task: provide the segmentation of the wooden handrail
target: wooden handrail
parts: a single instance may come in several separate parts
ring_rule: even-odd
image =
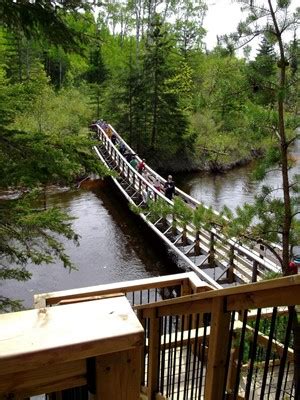
[[[240,375],[235,375],[236,371],[240,374],[243,358],[243,347],[235,353],[239,360],[235,365],[235,358],[228,358],[236,346],[232,341],[232,337],[241,337],[239,345],[243,346],[245,339],[245,334],[249,335],[248,341],[254,340],[256,346],[267,348],[277,354],[277,358],[281,359],[280,368],[284,362],[294,362],[294,351],[287,341],[281,343],[273,334],[264,331],[255,333],[255,328],[247,323],[248,310],[255,309],[261,309],[257,321],[264,317],[264,310],[267,311],[267,319],[271,317],[273,329],[275,325],[274,315],[277,316],[277,306],[283,306],[286,314],[287,307],[300,304],[300,276],[295,275],[282,278],[234,287],[195,294],[186,295],[182,297],[134,307],[141,321],[148,321],[149,326],[164,325],[175,316],[183,321],[183,318],[195,321],[196,315],[199,322],[195,325],[186,326],[184,323],[176,329],[175,333],[163,331],[160,336],[157,332],[153,335],[153,329],[149,334],[149,347],[147,347],[149,360],[154,360],[154,365],[149,364],[149,369],[155,378],[154,371],[159,368],[157,359],[151,354],[152,348],[156,352],[158,347],[162,353],[167,353],[174,347],[176,352],[176,346],[186,346],[197,352],[198,346],[202,341],[204,333],[201,323],[205,323],[205,348],[207,352],[207,358],[200,361],[206,363],[205,392],[203,397],[207,400],[219,400],[223,398],[225,387],[230,391],[238,390]],[[152,399],[157,391],[157,385],[155,380],[149,385],[148,400]],[[179,345],[175,338],[179,333],[183,339]],[[244,315],[243,322],[238,319],[241,311]],[[208,322],[204,322],[204,314],[208,314]],[[203,316],[203,322],[199,321],[199,315]],[[225,370],[230,365],[230,374]],[[271,316],[269,307],[273,307]],[[292,314],[288,314],[289,322]],[[270,353],[267,357],[269,363]]]
[[[107,284],[81,288],[71,289],[63,291],[53,292],[34,295],[34,300],[35,308],[39,308],[59,303],[59,302],[68,300],[84,298],[96,296],[100,296],[108,294],[123,293],[157,288],[157,289],[169,286],[185,285],[186,284],[191,287],[191,292],[196,292],[202,290],[207,291],[213,289],[208,284],[200,280],[198,276],[193,272],[186,272],[188,273],[183,273],[159,277],[147,278],[143,279]]]
[[[135,310],[143,310],[143,314],[147,316],[153,307],[157,309],[158,316],[167,315],[177,315],[179,311],[183,314],[188,314],[199,311],[210,312],[211,308],[212,300],[219,297],[226,298],[226,310],[230,311],[252,309],[263,307],[284,306],[300,304],[300,274],[256,283],[221,289],[217,289],[207,292],[188,295],[178,298],[161,301],[151,304],[139,305],[135,306]]]

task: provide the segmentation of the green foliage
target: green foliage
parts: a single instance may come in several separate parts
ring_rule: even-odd
[[[74,30],[69,27],[64,18],[65,11],[77,12],[78,7],[88,6],[88,3],[77,0],[69,1],[62,7],[57,7],[55,3],[44,0],[29,2],[14,2],[10,0],[3,0],[0,4],[0,20],[2,25],[12,31],[22,32],[28,38],[35,38],[42,36],[51,43],[69,48],[77,48],[80,36]]]
[[[160,218],[166,219],[168,215],[172,214],[172,207],[165,201],[161,198],[159,198],[155,201],[151,201],[147,204],[148,208],[147,208],[150,213],[150,220],[153,222],[157,221]]]
[[[19,281],[25,281],[31,278],[31,273],[26,270],[26,265],[30,263],[38,265],[46,263],[50,264],[54,262],[60,261],[65,268],[73,269],[75,267],[67,254],[61,242],[62,237],[72,240],[78,245],[78,237],[72,228],[72,218],[66,213],[59,209],[51,208],[45,209],[42,204],[42,200],[40,191],[35,190],[24,194],[20,193],[19,198],[12,200],[1,200],[0,205],[0,213],[1,217],[0,230],[0,280],[15,279]],[[20,302],[11,300],[0,296],[0,311],[13,311],[20,307]]]
[[[264,276],[262,280],[266,280],[275,279],[281,277],[282,277],[282,273],[278,272],[268,271],[270,272],[267,272]]]
[[[27,263],[40,264],[48,264],[58,260],[67,268],[75,268],[61,242],[62,237],[78,242],[78,238],[72,228],[72,218],[61,210],[46,207],[46,189],[48,184],[73,184],[78,176],[93,172],[101,176],[107,172],[98,161],[92,150],[93,142],[87,127],[91,119],[89,100],[81,91],[73,88],[65,89],[57,93],[49,84],[41,63],[36,62],[35,67],[30,69],[25,80],[17,78],[4,63],[0,64],[0,127],[1,131],[0,142],[0,166],[2,173],[0,179],[0,186],[2,190],[14,191],[19,197],[15,200],[0,200],[0,280],[8,279],[27,280],[31,275],[26,269]],[[0,297],[0,310],[5,311],[14,310],[20,306],[20,302]],[[6,75],[5,71],[11,72],[9,80]]]
[[[193,212],[191,208],[180,198],[175,196],[173,204],[172,213],[174,217],[179,225],[185,228],[187,224],[191,222],[193,218]]]
[[[272,104],[276,101],[276,97],[274,95],[275,86],[277,77],[276,72],[277,74],[277,58],[275,53],[273,44],[268,41],[265,36],[263,37],[258,53],[255,59],[255,61],[251,61],[248,65],[247,72],[249,83],[252,87],[253,99],[256,103],[261,104],[265,106]]]

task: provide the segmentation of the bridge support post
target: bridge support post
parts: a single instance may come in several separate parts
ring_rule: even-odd
[[[172,231],[173,235],[176,235],[177,231],[176,224],[176,219],[174,213],[172,215]]]
[[[209,267],[214,267],[215,261],[215,251],[214,246],[215,236],[213,232],[211,232],[210,235],[210,246],[209,253],[208,264],[211,266]]]
[[[257,277],[258,267],[258,263],[255,259],[253,262],[252,277],[252,282],[257,282]]]
[[[227,270],[227,274],[226,276],[229,284],[234,282],[234,275],[233,271],[234,267],[234,247],[232,246],[230,246],[229,259],[229,269]]]
[[[197,231],[196,234],[195,242],[194,251],[195,255],[198,256],[201,254],[200,243],[200,231]]]

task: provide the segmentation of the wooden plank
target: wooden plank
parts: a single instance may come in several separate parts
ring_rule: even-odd
[[[212,306],[212,299],[196,300],[192,300],[190,299],[192,295],[188,295],[180,298],[186,301],[178,303],[173,303],[169,304],[169,300],[164,300],[165,304],[160,303],[158,307],[155,307],[157,303],[153,303],[149,304],[149,307],[143,307],[143,305],[139,306],[135,306],[134,309],[138,311],[142,311],[143,318],[151,317],[153,309],[157,310],[157,316],[161,317],[162,316],[168,316],[185,315],[196,314],[200,312],[207,313],[211,312]]]
[[[85,302],[97,300],[112,298],[125,296],[124,295],[124,293],[110,293],[112,294],[107,294],[95,296],[82,297],[69,299],[63,299],[58,302],[57,305],[62,305],[73,304],[81,302]]]
[[[47,303],[47,305],[56,304],[61,300],[109,294],[113,293],[128,292],[143,290],[154,288],[159,288],[167,286],[173,286],[181,284],[186,280],[189,280],[193,273],[192,271],[188,273],[185,273],[170,275],[162,277],[158,277],[114,283],[81,288],[34,295],[34,301],[36,306]],[[208,284],[202,282],[203,288]]]
[[[263,308],[261,311],[261,318],[264,319],[271,319],[271,318],[273,314],[273,308],[271,307],[267,308]],[[249,310],[248,314],[247,315],[247,322],[252,320],[256,320],[257,316],[257,310],[253,309],[255,310]],[[282,315],[288,315],[289,312],[287,307],[282,307],[277,310],[277,316]]]
[[[101,356],[96,358],[96,389],[95,400],[111,400],[115,399],[122,400],[139,400],[140,396],[140,375],[141,367],[140,363],[141,359],[141,348],[137,348],[129,350]]]
[[[228,296],[227,303],[227,311],[238,311],[248,309],[266,308],[276,306],[291,305],[300,304],[300,295],[299,286],[291,286],[279,290],[271,289],[263,291],[234,295]],[[196,295],[190,295],[175,299],[167,300],[153,304],[137,306],[135,308],[143,310],[143,316],[145,317],[151,314],[151,308],[157,308],[157,316],[176,315],[183,315],[192,314],[200,312],[211,312],[212,302],[212,298],[205,298],[212,292],[206,292],[200,294],[203,299],[198,299]]]
[[[90,357],[97,355],[129,349],[135,347],[143,342],[143,329],[125,296],[111,299],[107,299],[61,306],[0,315],[0,375],[4,375],[51,365]]]
[[[228,349],[229,337],[230,318],[231,314],[224,312],[224,305],[225,297],[220,297],[213,300],[212,309],[212,315],[210,335],[206,375],[205,388],[205,392],[204,396],[205,400],[222,400],[225,388],[225,379],[226,373],[225,368]]]
[[[277,288],[266,289],[263,291],[258,291],[251,293],[248,292],[243,294],[233,295],[228,296],[227,303],[227,310],[241,310],[261,308],[281,306],[287,306],[300,304],[300,294],[299,285],[283,287],[278,290]]]
[[[3,394],[8,393],[24,397],[38,395],[52,391],[61,390],[86,385],[86,360],[77,360],[71,362],[52,365],[47,366],[47,368],[39,368],[27,371],[21,371],[16,373],[12,373],[1,376],[0,383],[0,395]]]
[[[300,275],[292,275],[290,276],[248,284],[222,289],[217,289],[205,292],[162,301],[154,303],[156,308],[161,308],[167,305],[175,312],[178,305],[199,300],[206,300],[228,295],[228,299],[231,303],[230,308],[227,306],[228,310],[234,309],[236,310],[240,310],[239,299],[243,299],[245,304],[250,305],[254,300],[247,301],[247,298],[252,299],[257,298],[256,302],[262,301],[266,296],[266,292],[273,295],[273,302],[276,295],[282,292],[286,288],[286,296],[280,300],[279,295],[275,305],[281,305],[285,307],[287,299],[289,304],[299,304],[300,284]],[[146,305],[136,306],[135,308],[144,310],[153,308],[154,304],[144,304]],[[265,305],[262,303],[252,308],[265,307],[270,307],[274,305]],[[264,303],[268,303],[271,301],[264,300]]]

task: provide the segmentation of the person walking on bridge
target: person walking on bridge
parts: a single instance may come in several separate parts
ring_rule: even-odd
[[[164,185],[165,195],[169,200],[172,200],[173,196],[175,193],[175,183],[171,175],[169,175],[167,180]]]
[[[138,161],[135,156],[133,156],[130,162],[130,165],[135,169],[137,169]]]
[[[147,160],[143,159],[141,159],[143,160],[139,162],[137,166],[138,171],[141,175],[145,170],[145,161]]]

